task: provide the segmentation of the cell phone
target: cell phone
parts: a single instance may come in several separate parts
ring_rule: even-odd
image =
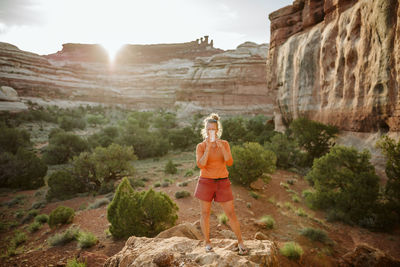
[[[210,130],[210,140],[211,142],[215,142],[215,131],[214,130]]]

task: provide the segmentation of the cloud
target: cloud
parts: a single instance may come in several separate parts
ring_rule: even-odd
[[[43,22],[41,19],[39,7],[40,7],[40,3],[36,0],[0,0],[0,24],[2,25],[1,30],[4,31],[11,26],[20,26],[27,25],[40,24]]]

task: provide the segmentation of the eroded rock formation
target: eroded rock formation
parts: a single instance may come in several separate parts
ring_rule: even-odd
[[[120,51],[114,64],[109,64],[108,56],[100,45],[64,44],[63,50],[51,55],[43,56],[23,51],[10,44],[0,42],[0,85],[13,87],[20,97],[38,97],[46,99],[61,99],[75,101],[88,101],[109,104],[121,104],[131,108],[141,109],[182,107],[184,112],[213,111],[224,113],[252,113],[256,112],[271,115],[273,111],[272,97],[266,93],[266,58],[268,46],[248,42],[241,45],[235,50],[224,51],[215,48],[206,36],[200,40],[179,44],[139,45],[127,45]]]
[[[214,251],[206,254],[203,241],[191,239],[184,237],[156,238],[137,237],[133,236],[127,240],[124,248],[120,252],[109,258],[108,258],[103,267],[108,267],[147,266],[151,267],[164,266],[185,266],[189,267],[200,266],[229,266],[233,267],[250,266],[278,266],[278,251],[276,246],[273,242],[265,240],[253,240],[245,241],[245,245],[250,249],[249,255],[245,256],[241,256],[234,250],[237,246],[237,241],[230,239],[212,239]]]
[[[337,125],[343,130],[363,132],[386,131],[400,131],[400,96],[399,92],[400,78],[400,15],[399,1],[392,0],[296,0],[293,4],[270,14],[271,26],[271,40],[267,63],[268,81],[268,89],[276,92],[275,115],[276,128],[282,130],[292,119],[302,116],[323,122]]]

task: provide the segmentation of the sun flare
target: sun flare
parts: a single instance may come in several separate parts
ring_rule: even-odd
[[[110,63],[113,63],[117,54],[121,48],[123,46],[119,43],[113,42],[103,42],[102,44],[101,42],[101,46],[107,51],[109,58]]]

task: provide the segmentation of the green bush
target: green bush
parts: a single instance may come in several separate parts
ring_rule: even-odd
[[[282,248],[280,248],[280,253],[288,258],[292,260],[299,260],[303,253],[303,250],[299,244],[295,242],[286,242]]]
[[[60,128],[65,130],[66,131],[70,131],[74,129],[82,129],[82,130],[86,128],[86,121],[80,117],[65,116],[64,114],[64,116],[60,116],[58,119],[58,123]]]
[[[100,131],[100,132],[94,134],[88,137],[88,143],[91,148],[94,149],[98,146],[107,147],[116,141],[119,136],[119,131],[118,127],[112,126],[108,126]]]
[[[35,221],[43,224],[48,222],[49,218],[50,217],[46,214],[41,214],[37,215],[34,219]]]
[[[72,222],[75,214],[74,209],[64,206],[58,206],[57,208],[53,210],[50,214],[48,223],[49,223],[50,228],[56,227],[59,224],[67,224]]]
[[[19,129],[10,127],[8,127],[2,123],[0,123],[0,154],[5,153],[3,152],[8,152],[12,154],[16,154],[19,148],[29,148],[33,145],[32,144],[30,140],[30,133],[27,131],[23,129]]]
[[[93,183],[97,191],[104,184],[112,183],[126,175],[134,175],[134,168],[131,164],[130,161],[137,159],[132,148],[118,145],[119,144],[112,144],[108,148],[98,147],[91,153],[83,152],[78,156],[73,158],[72,163],[75,175],[81,180],[88,184]]]
[[[186,187],[188,184],[188,182],[184,181],[186,182],[182,182],[177,185],[180,187]]]
[[[240,145],[248,140],[245,138],[248,133],[247,129],[246,128],[246,123],[244,118],[240,116],[236,116],[238,117],[227,118],[229,119],[222,120],[223,129],[223,133],[222,134],[221,139],[226,140],[232,145]]]
[[[193,128],[189,127],[183,127],[185,128],[175,129],[171,129],[169,132],[169,136],[168,134],[170,144],[173,149],[179,149],[184,150],[189,148],[193,148],[197,143],[201,142],[201,138],[200,134],[195,132]]]
[[[107,121],[103,115],[99,114],[96,115],[92,114],[88,114],[86,117],[87,122],[92,126],[95,127],[100,124],[104,124]]]
[[[175,165],[172,161],[173,160],[168,160],[168,161],[165,166],[164,171],[166,173],[171,174],[175,174],[177,173],[177,169]]]
[[[275,224],[275,220],[271,217],[273,216],[267,215],[265,215],[261,217],[259,221],[262,224],[268,229],[273,229]]]
[[[261,196],[257,193],[253,191],[251,191],[250,194],[250,196],[254,198],[255,199],[259,199],[260,197]]]
[[[47,183],[48,183],[49,189],[46,195],[47,202],[53,199],[64,200],[72,198],[78,193],[86,192],[88,186],[84,182],[73,175],[70,171],[66,170],[58,170],[60,171],[53,172],[50,176]]]
[[[310,228],[312,227],[309,227],[305,228],[300,231],[301,235],[305,236],[311,240],[314,241],[318,241],[323,243],[327,242],[329,238],[328,237],[326,232],[320,229]]]
[[[128,178],[129,181],[131,186],[135,189],[139,187],[145,187],[145,182],[143,180],[135,178]]]
[[[23,148],[18,148],[16,155],[6,152],[0,154],[0,187],[8,187],[26,189],[36,189],[44,185],[44,179],[43,179],[47,172],[48,167],[41,159],[36,156],[36,154]]]
[[[315,160],[312,169],[305,178],[314,184],[315,194],[313,194],[313,205],[318,208],[327,209],[331,209],[339,211],[346,215],[348,219],[357,223],[360,219],[364,218],[365,214],[375,206],[377,200],[379,189],[379,177],[376,175],[374,167],[369,161],[370,155],[368,151],[359,152],[355,149],[341,146],[334,146],[328,154],[320,158]]]
[[[338,127],[331,125],[326,125],[322,123],[305,118],[298,118],[291,122],[289,128],[290,136],[296,140],[300,147],[306,151],[307,155],[304,164],[307,166],[312,166],[313,160],[322,156],[329,152],[330,148],[334,145],[334,140],[337,136],[339,132]]]
[[[87,265],[87,264],[83,262],[79,262],[76,258],[71,259],[67,260],[67,264],[66,267],[86,267]]]
[[[218,216],[218,222],[221,224],[227,224],[228,220],[229,220],[226,214],[224,213],[220,214]]]
[[[80,227],[69,227],[68,229],[61,233],[58,233],[48,238],[48,241],[49,245],[53,246],[57,246],[64,245],[72,241],[77,240],[81,232],[82,231],[78,228]]]
[[[26,233],[19,230],[16,230],[14,233],[14,235],[12,239],[11,238],[11,243],[14,244],[16,245],[14,246],[18,246],[23,243],[26,242],[27,238],[27,237]]]
[[[388,178],[385,188],[384,196],[388,201],[388,205],[395,211],[396,211],[398,216],[400,216],[400,139],[397,143],[392,139],[387,136],[383,136],[377,143],[377,147],[381,149],[387,160],[386,165],[385,171]]]
[[[151,189],[147,191],[135,192],[130,185],[127,178],[123,178],[117,189],[113,199],[107,210],[107,219],[111,224],[110,231],[113,236],[119,238],[133,235],[138,236],[145,236],[152,237],[164,230],[174,225],[177,218],[178,207],[176,205],[167,195],[162,192],[156,192]]]
[[[96,244],[98,240],[96,236],[90,232],[87,232],[81,231],[77,237],[78,245],[81,248],[87,248],[91,247]]]
[[[303,164],[305,154],[301,152],[298,145],[295,140],[289,137],[285,134],[280,133],[276,133],[269,141],[264,143],[264,148],[274,152],[277,158],[276,164],[278,168],[284,169],[297,168],[301,167]]]
[[[231,180],[235,183],[243,185],[248,186],[259,178],[263,176],[263,174],[269,174],[275,171],[276,158],[275,154],[271,151],[265,150],[260,144],[256,143],[246,143],[242,146],[233,146],[232,151],[232,155],[235,161],[233,165],[228,168],[230,174]]]
[[[99,198],[101,199],[96,199],[95,202],[92,203],[88,205],[89,206],[85,209],[96,209],[102,206],[107,205],[111,202],[110,201],[108,198]]]
[[[184,190],[182,191],[177,191],[175,194],[175,198],[180,199],[178,198],[182,198],[189,197],[190,196],[190,192]]]
[[[49,140],[49,144],[46,148],[43,155],[43,159],[48,165],[61,164],[65,163],[70,159],[71,159],[75,156],[88,149],[88,143],[80,137],[72,133],[59,132],[61,133],[56,134]]]
[[[39,222],[36,221],[32,223],[28,226],[28,231],[32,233],[37,231],[38,230],[42,227],[42,224]]]

